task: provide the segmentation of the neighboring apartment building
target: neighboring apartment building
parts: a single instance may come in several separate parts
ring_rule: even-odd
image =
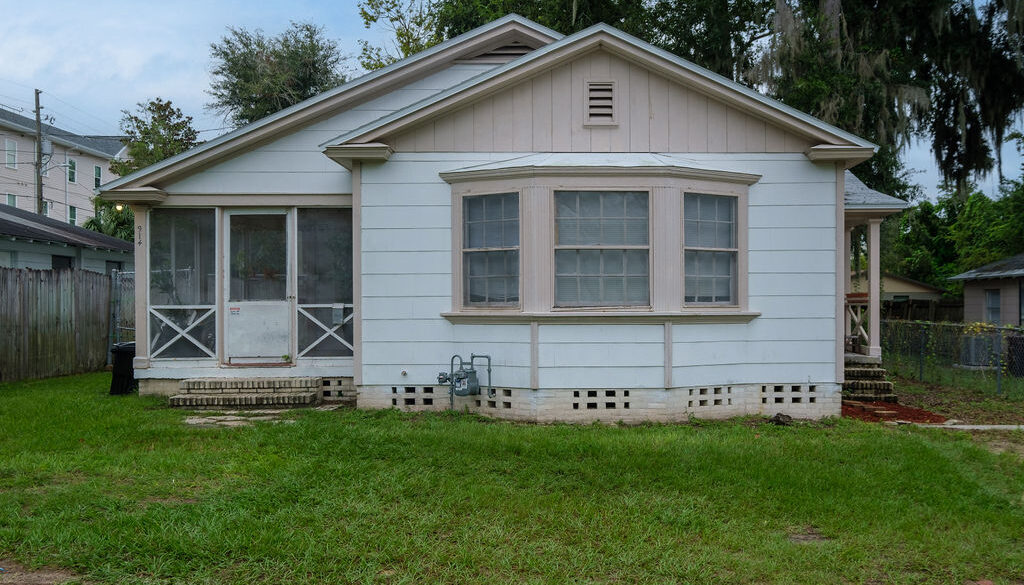
[[[119,137],[103,136],[81,136],[44,123],[43,136],[52,143],[52,154],[46,162],[43,179],[43,198],[46,206],[45,213],[48,217],[80,226],[94,214],[93,189],[118,177],[109,171],[109,163],[123,147]],[[3,159],[0,163],[0,203],[33,212],[38,209],[35,186],[35,120],[0,108],[0,149]]]

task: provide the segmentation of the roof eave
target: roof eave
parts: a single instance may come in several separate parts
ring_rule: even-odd
[[[508,84],[512,84],[533,74],[539,69],[552,66],[598,48],[603,48],[635,60],[643,55],[645,64],[661,74],[682,78],[696,90],[737,106],[752,108],[754,115],[767,118],[775,117],[797,132],[822,142],[824,146],[837,146],[847,149],[841,160],[866,160],[878,149],[876,145],[763,95],[607,25],[599,24],[527,54],[491,71],[325,142],[319,146],[377,141],[416,124],[445,107],[456,107]],[[827,150],[817,149],[822,157]]]
[[[539,42],[552,42],[562,38],[561,34],[515,14],[511,14],[385,67],[369,73],[336,88],[304,101],[214,139],[204,144],[115,180],[103,187],[104,191],[150,185],[187,172],[191,169],[207,165],[251,144],[266,140],[284,129],[313,120],[338,107],[370,97],[388,86],[422,75],[450,60],[457,58],[462,51],[469,52],[478,44],[486,44],[494,37],[513,30],[534,36]],[[399,72],[404,74],[399,77],[392,76]]]

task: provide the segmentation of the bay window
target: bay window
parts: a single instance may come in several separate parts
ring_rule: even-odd
[[[641,322],[652,320],[705,320],[745,322],[758,315],[746,306],[746,205],[748,188],[759,176],[727,171],[693,170],[677,166],[657,166],[650,168],[531,167],[527,168],[474,168],[440,174],[453,187],[452,311],[444,315],[454,322],[489,322],[616,318]]]

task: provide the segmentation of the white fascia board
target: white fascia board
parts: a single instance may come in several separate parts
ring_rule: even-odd
[[[345,143],[398,120],[414,112],[442,101],[476,85],[499,76],[510,70],[544,57],[567,46],[599,33],[604,33],[663,59],[690,73],[701,77],[726,89],[745,96],[766,106],[855,145],[877,152],[878,146],[862,138],[834,126],[711,71],[608,25],[601,23],[568,36],[513,60],[501,66],[467,80],[462,83],[346,133],[320,144],[320,148]]]
[[[381,78],[501,27],[514,23],[533,30],[539,34],[552,38],[556,42],[564,36],[559,33],[516,14],[510,14],[382,68],[366,74],[332,89],[211,140],[199,146],[149,166],[145,167],[102,186],[101,191],[109,191],[131,182],[137,181],[154,172],[165,169],[207,151],[243,137],[257,130],[289,116]]]

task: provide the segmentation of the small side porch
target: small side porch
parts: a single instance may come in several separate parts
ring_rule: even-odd
[[[891,383],[885,380],[881,362],[880,316],[881,312],[881,271],[880,267],[881,225],[884,218],[907,208],[906,202],[869,188],[849,171],[845,171],[844,192],[845,265],[840,267],[845,273],[845,311],[844,328],[845,368],[844,397],[855,397],[861,400],[895,401]],[[855,279],[865,277],[867,283],[856,283]]]

